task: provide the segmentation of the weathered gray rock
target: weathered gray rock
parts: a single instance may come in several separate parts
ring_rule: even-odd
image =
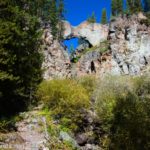
[[[81,38],[86,40],[93,46],[97,46],[101,43],[100,42],[107,40],[108,34],[108,26],[106,25],[104,25],[96,23],[90,23],[87,21],[82,22],[81,24],[75,27],[71,26],[69,22],[65,21],[63,22],[64,24],[64,39],[69,39],[75,37]]]
[[[145,25],[140,23],[141,19],[146,19],[145,15],[144,17],[140,12],[140,14],[131,16],[130,18],[124,17],[125,18],[119,17],[114,21],[110,23],[110,32],[109,36],[110,40],[110,46],[113,56],[114,61],[116,61],[120,68],[120,73],[123,74],[137,75],[141,73],[142,69],[147,65],[149,64],[150,60],[150,28]]]
[[[141,23],[141,19],[146,19],[146,17],[140,13],[140,14],[129,17],[123,16],[125,17],[119,17],[113,20],[109,25],[109,26],[96,23],[93,24],[86,21],[82,23],[76,27],[71,26],[69,22],[64,21],[65,28],[64,33],[64,38],[68,39],[76,37],[83,39],[83,43],[77,47],[77,52],[81,53],[85,49],[90,46],[96,46],[90,52],[83,53],[79,60],[76,64],[71,64],[68,52],[67,54],[66,48],[62,45],[56,40],[54,40],[49,29],[45,29],[43,36],[43,45],[44,61],[42,67],[45,71],[43,75],[43,79],[63,78],[67,78],[73,76],[81,76],[94,73],[98,76],[102,76],[106,74],[121,75],[121,74],[132,75],[138,75],[142,73],[142,70],[150,64],[150,27],[146,26],[147,25]],[[101,42],[109,39],[109,52],[101,54],[99,48]]]
[[[100,65],[99,66],[99,61],[98,61],[100,58],[101,54],[99,50],[97,48],[96,50],[87,52],[86,54],[82,55],[79,61],[76,65],[75,68],[76,68],[76,72],[77,76],[78,76],[91,73],[94,72],[96,73],[96,71]],[[95,70],[92,70],[92,62],[94,66],[94,68]]]
[[[59,136],[60,140],[69,142],[71,144],[73,144],[71,145],[75,148],[78,148],[79,147],[77,143],[67,132],[61,131]]]
[[[76,137],[76,140],[79,145],[82,146],[86,144],[88,140],[88,136],[84,133],[80,134],[79,133]]]
[[[88,48],[89,48],[89,43],[86,42],[81,44],[76,48],[76,51],[81,52]]]
[[[86,144],[85,146],[80,149],[83,150],[101,150],[103,149],[98,146],[99,145],[90,144]]]
[[[70,76],[69,71],[70,73],[70,62],[69,55],[63,46],[56,40],[54,40],[51,34],[50,29],[46,29],[44,32],[43,37],[43,42],[42,49],[43,47],[44,60],[42,66],[43,69],[45,70],[43,76],[44,79],[61,78],[66,78]]]

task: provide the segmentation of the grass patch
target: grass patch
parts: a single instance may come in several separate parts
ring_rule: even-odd
[[[87,53],[88,52],[95,51],[93,50],[98,50],[102,53],[103,53],[109,50],[109,41],[105,40],[106,41],[101,42],[99,46],[95,46],[90,48],[85,49],[82,54],[82,55]]]

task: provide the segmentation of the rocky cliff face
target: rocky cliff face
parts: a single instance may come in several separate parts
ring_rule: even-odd
[[[120,69],[120,73],[125,74],[135,75],[140,74],[143,69],[150,63],[150,28],[140,22],[144,19],[146,19],[141,13],[137,16],[135,15],[130,18],[124,17],[120,17],[115,20],[116,21],[111,22],[109,30],[110,47],[112,54],[112,59],[114,59],[117,63],[117,64]]]
[[[43,78],[45,79],[60,78],[65,78],[70,76],[70,61],[69,56],[67,52],[63,46],[58,41],[53,39],[50,29],[46,29],[44,32],[42,39],[43,39],[43,43],[42,47],[44,56],[44,59],[42,67],[44,70]]]
[[[142,20],[147,18],[141,14],[138,15],[134,15],[130,17],[125,16],[123,17],[119,17],[114,20],[113,19],[109,25],[110,26],[97,24],[98,23],[92,24],[85,22],[81,23],[78,27],[72,27],[68,22],[64,22],[65,31],[64,32],[64,39],[70,39],[76,37],[81,38],[88,42],[91,47],[92,45],[92,50],[80,54],[80,58],[77,63],[70,63],[69,55],[65,49],[58,41],[54,40],[50,33],[50,30],[46,29],[43,36],[44,54],[44,59],[43,68],[45,69],[44,78],[46,79],[60,77],[58,78],[76,76],[81,76],[87,74],[95,74],[99,76],[109,73],[109,74],[122,75],[120,74],[129,75],[138,75],[143,73],[150,64],[150,27],[149,27],[142,23]],[[102,45],[106,40],[109,45],[105,48],[105,52],[103,52],[103,47]],[[82,49],[85,45],[81,44],[77,49]]]

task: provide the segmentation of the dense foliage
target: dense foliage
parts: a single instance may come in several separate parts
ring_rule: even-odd
[[[125,0],[127,1],[121,0],[112,0],[111,3],[112,14],[113,16],[117,16],[121,14],[127,13],[128,14],[132,14],[140,12],[144,10],[144,9],[147,10],[149,9],[149,2],[146,0],[143,1],[144,6],[145,6],[143,10],[142,1],[140,0]]]
[[[89,96],[86,89],[85,89],[79,84],[75,81],[67,79],[63,80],[59,80],[45,81],[41,83],[39,87],[37,92],[37,96],[40,101],[44,102],[45,106],[51,111],[54,117],[54,118],[59,119],[63,122],[61,123],[65,123],[68,128],[68,126],[71,128],[75,128],[77,127],[72,127],[78,122],[79,122],[80,115],[84,110],[85,109],[89,107]]]
[[[112,10],[112,15],[115,16],[116,16],[123,13],[123,1],[121,0],[112,0],[111,6]]]
[[[147,13],[148,12],[150,11],[150,1],[148,0],[144,0],[144,9]]]
[[[81,132],[84,128],[85,124],[84,119],[85,114],[91,109],[96,113],[97,117],[94,119],[96,124],[92,125],[97,127],[97,130],[101,130],[101,134],[96,133],[95,137],[100,146],[104,149],[121,150],[119,149],[126,150],[130,149],[133,150],[148,150],[150,145],[149,141],[150,135],[149,126],[150,128],[150,96],[150,76],[132,77],[128,77],[108,76],[100,79],[92,76],[85,76],[85,77],[69,80],[60,80],[44,81],[39,87],[37,94],[38,99],[39,98],[40,102],[44,102],[47,114],[48,112],[48,118],[52,117],[51,122],[53,119],[59,121],[59,129],[68,132],[73,131],[74,133]],[[52,123],[48,123],[50,127],[51,136],[54,132]],[[100,126],[96,126],[97,122]],[[92,98],[90,103],[89,98]],[[89,103],[91,104],[89,108]]]
[[[29,103],[29,99],[32,97],[37,84],[40,80],[41,72],[41,56],[38,50],[39,44],[39,34],[40,36],[39,27],[39,22],[35,11],[32,11],[31,7],[33,7],[33,2],[29,1],[23,2],[25,1],[10,1],[8,0],[4,1],[0,0],[0,13],[1,17],[0,22],[0,114],[16,112],[17,110],[21,110],[23,107]],[[38,6],[37,8],[36,10],[38,10]]]
[[[150,90],[150,78],[145,76],[141,77],[136,77],[132,78],[128,77],[123,78],[123,77],[117,78],[119,77],[110,77],[100,81],[98,88],[95,93],[96,97],[96,104],[95,104],[97,112],[99,119],[103,122],[102,127],[105,132],[106,136],[104,136],[103,142],[107,140],[105,147],[112,149],[118,150],[122,149],[125,150],[129,149],[134,150],[148,150],[150,147],[149,139],[150,137],[150,129],[149,131],[150,123],[150,96],[149,98]]]
[[[106,24],[107,22],[107,15],[105,7],[102,11],[101,22],[102,24]]]
[[[46,27],[50,22],[51,30],[52,28],[52,33],[56,38],[61,39],[61,33],[62,29],[58,31],[57,25],[63,17],[63,0],[58,1],[54,0],[19,0],[21,1],[13,0],[0,0],[0,17],[1,15],[0,22],[0,117],[5,114],[6,115],[14,113],[24,108],[29,105],[29,104],[33,98],[35,90],[37,85],[41,79],[41,69],[42,57],[40,51],[40,39],[42,32],[41,27]]]
[[[129,11],[131,14],[136,13],[142,11],[142,4],[141,0],[134,0],[136,1],[131,0],[127,0],[127,7]]]

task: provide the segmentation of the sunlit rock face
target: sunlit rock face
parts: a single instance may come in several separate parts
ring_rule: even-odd
[[[42,39],[43,39],[43,44],[42,46],[44,58],[42,67],[44,71],[43,76],[44,79],[63,78],[66,78],[70,76],[70,62],[69,55],[65,49],[58,41],[53,39],[50,29],[46,29],[44,32]]]
[[[117,63],[120,68],[122,74],[125,74],[136,75],[140,74],[142,70],[144,70],[146,66],[150,63],[150,27],[148,27],[144,24],[140,23],[142,19],[147,19],[141,14],[137,15],[133,15],[133,16],[129,18],[125,17],[120,17],[118,18],[110,24],[109,31],[110,46],[112,54],[112,57]]]
[[[76,37],[83,39],[83,43],[77,47],[77,53],[82,54],[79,59],[77,63],[71,63],[69,56],[65,47],[56,40],[54,40],[51,34],[50,29],[45,29],[43,36],[43,47],[44,59],[43,66],[44,72],[43,76],[45,79],[62,78],[67,78],[75,76],[82,76],[88,74],[95,74],[98,76],[102,76],[106,74],[121,75],[139,75],[141,74],[150,68],[150,27],[149,27],[142,23],[142,20],[147,18],[141,14],[138,15],[134,15],[130,17],[126,16],[118,17],[114,20],[112,20],[108,26],[95,23],[91,24],[86,21],[82,23],[76,27],[71,26],[69,22],[64,21],[64,39],[70,39]],[[100,49],[101,43],[102,42],[106,41],[106,39],[109,44],[108,49],[103,54]],[[90,47],[92,47],[92,50],[85,52],[83,51],[86,49]]]
[[[71,26],[69,22],[65,21],[63,22],[64,24],[64,39],[69,39],[75,37],[81,38],[86,40],[93,46],[97,46],[101,43],[100,42],[107,40],[108,34],[108,32],[109,30],[107,25],[104,25],[96,23],[90,23],[86,21],[83,22],[79,25],[75,27]]]

